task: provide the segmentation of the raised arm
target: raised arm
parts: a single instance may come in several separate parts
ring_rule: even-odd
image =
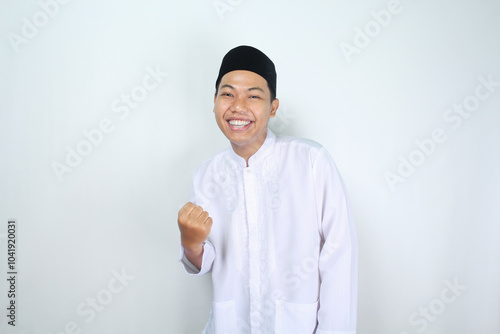
[[[187,259],[199,270],[201,271],[204,248],[203,246],[210,233],[213,222],[211,217],[209,216],[208,212],[204,211],[202,207],[189,202],[188,201],[180,210],[178,214],[178,224],[181,235],[181,244],[184,249],[184,253]]]

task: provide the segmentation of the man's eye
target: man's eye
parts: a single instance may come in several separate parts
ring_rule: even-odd
[[[256,99],[260,99],[260,96],[252,95],[254,96],[252,96],[249,98]]]
[[[221,93],[221,96],[232,96],[232,94],[228,93]]]

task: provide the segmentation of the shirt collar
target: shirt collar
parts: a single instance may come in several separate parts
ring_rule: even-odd
[[[251,167],[259,162],[268,154],[272,147],[276,139],[276,135],[268,127],[266,138],[262,145],[249,159],[248,165]],[[246,168],[246,163],[245,159],[236,154],[231,146],[229,149],[232,158],[240,167]]]

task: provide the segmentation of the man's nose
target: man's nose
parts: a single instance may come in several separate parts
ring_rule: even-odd
[[[237,97],[234,102],[233,105],[233,112],[238,112],[243,113],[248,111],[248,110],[245,97]]]

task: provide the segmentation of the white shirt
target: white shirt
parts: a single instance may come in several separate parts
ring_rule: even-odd
[[[209,334],[270,333],[283,334],[356,334],[357,279],[357,244],[354,226],[344,185],[332,159],[325,148],[313,141],[298,138],[277,136],[269,130],[265,142],[249,160],[248,164],[229,147],[201,164],[194,174],[191,202],[203,207],[213,219],[212,231],[205,243],[201,271],[187,260],[181,247],[180,260],[189,274],[201,275],[211,271],[213,284],[213,302],[209,319],[203,333]]]

